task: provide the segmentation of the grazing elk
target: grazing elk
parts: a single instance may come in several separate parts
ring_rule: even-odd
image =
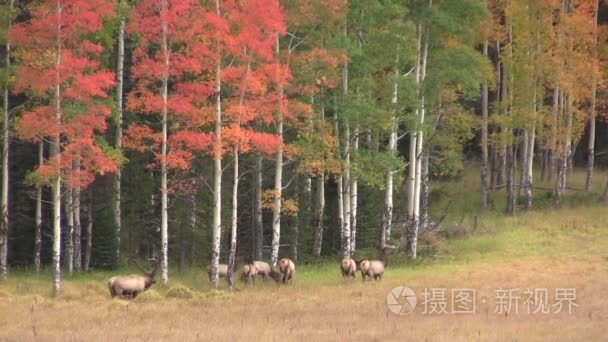
[[[379,260],[362,260],[359,265],[363,281],[367,279],[381,280],[383,276],[385,268],[388,266],[388,257],[392,252],[396,248],[387,246],[382,249],[381,257],[380,255]]]
[[[281,275],[280,280],[282,284],[292,284],[293,278],[296,272],[295,265],[291,259],[287,258],[284,258],[279,261],[279,265],[280,273]]]
[[[245,282],[247,284],[250,280],[254,282],[257,276],[262,276],[263,279],[266,279],[266,277],[270,276],[272,269],[268,263],[261,261],[256,261],[252,259],[243,267],[243,273],[242,275]]]
[[[355,278],[357,267],[356,261],[350,258],[344,258],[341,263],[340,265],[341,271],[343,277],[351,277]]]
[[[155,283],[155,275],[158,268],[158,261],[154,259],[151,260],[155,262],[155,268],[150,272],[144,270],[134,259],[129,259],[129,261],[135,264],[145,275],[139,275],[117,276],[110,278],[108,282],[108,288],[113,299],[115,296],[122,297],[131,296],[131,298],[135,298],[140,293],[146,290]]]

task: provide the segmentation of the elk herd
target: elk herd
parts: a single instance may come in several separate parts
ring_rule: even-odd
[[[255,284],[256,278],[260,277],[264,280],[270,278],[276,283],[288,285],[292,284],[296,271],[295,263],[290,258],[282,258],[278,263],[278,272],[267,262],[249,259],[243,267],[241,277],[245,284]],[[156,282],[155,277],[158,267],[158,263],[155,259],[151,259],[154,263],[154,267],[151,271],[147,271],[143,268],[133,259],[128,260],[135,264],[143,273],[143,275],[138,275],[116,276],[109,279],[108,286],[111,297],[134,298],[142,292],[147,290]],[[381,280],[384,274],[384,271],[388,264],[388,257],[396,247],[384,247],[378,259],[372,259],[356,260],[347,257],[342,259],[340,266],[340,270],[343,277],[350,277],[355,278],[358,269],[361,273],[362,281],[371,280]],[[219,264],[218,271],[218,277],[228,279],[229,275],[230,277],[228,264]],[[211,265],[206,269],[211,282]]]

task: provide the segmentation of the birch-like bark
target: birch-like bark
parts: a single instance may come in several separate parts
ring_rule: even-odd
[[[389,168],[386,172],[385,195],[383,216],[380,241],[380,247],[384,248],[386,244],[386,237],[391,235],[393,211],[394,175],[394,170]],[[393,88],[393,92],[391,102],[392,107],[391,112],[391,130],[388,145],[388,152],[395,156],[397,143],[397,111],[399,75],[400,47],[397,45],[397,53],[395,59]]]
[[[341,192],[343,192],[342,196],[343,202],[343,224],[342,237],[343,243],[342,248],[344,257],[350,257],[351,249],[351,238],[350,225],[351,219],[350,215],[351,209],[350,174],[351,171],[350,158],[351,139],[350,134],[350,121],[345,116],[344,121],[344,154],[343,177]],[[348,62],[344,62],[342,70],[343,92],[343,97],[345,100],[348,96],[349,68]],[[346,38],[347,35],[347,25],[345,25],[343,33]]]
[[[161,94],[163,103],[162,106],[162,133],[161,156],[161,259],[160,263],[161,269],[161,278],[164,285],[168,283],[169,278],[168,269],[168,197],[167,174],[167,160],[168,118],[168,92],[169,68],[168,23],[165,17],[168,5],[167,0],[162,0],[161,8],[162,24],[162,46],[164,69],[163,69]]]
[[[317,257],[321,257],[323,238],[324,226],[323,217],[325,205],[325,182],[324,177],[325,175],[324,170],[321,170],[319,175],[317,178],[317,202],[316,225],[315,234],[314,238],[313,247],[313,255]]]
[[[416,216],[415,207],[416,198],[415,196],[417,160],[416,154],[417,150],[417,145],[418,129],[416,128],[410,131],[410,136],[408,178],[408,205],[406,230],[407,232],[407,246],[408,256],[413,259],[416,257],[416,238],[414,231],[418,219]],[[417,29],[417,59],[415,71],[415,79],[416,83],[420,88],[422,57],[422,28],[420,24],[418,24]],[[416,108],[415,113],[416,118],[420,118],[420,108]],[[385,238],[390,240],[390,235]]]
[[[64,211],[67,219],[67,230],[65,239],[66,241],[65,245],[66,251],[65,256],[66,258],[64,267],[66,267],[70,276],[72,275],[73,271],[74,250],[73,245],[74,227],[73,204],[72,174],[70,171],[68,178],[68,183],[67,188],[64,195],[65,205]]]
[[[340,231],[341,247],[344,243],[343,239],[344,235],[343,229],[344,227],[344,212],[343,189],[343,182],[344,184],[343,175],[342,171],[337,177],[337,191],[338,213],[338,226]],[[334,98],[334,125],[336,141],[336,150],[339,157],[341,155],[340,142],[340,136],[338,116],[337,99]]]
[[[417,241],[420,223],[420,203],[422,179],[422,172],[423,146],[424,133],[423,128],[425,120],[425,116],[426,112],[424,91],[422,89],[420,99],[420,106],[416,146],[415,160],[416,164],[414,195],[414,213],[412,222],[410,250],[408,254],[414,260],[417,256]],[[428,36],[426,36],[421,63],[421,74],[420,76],[422,84],[425,80],[426,76],[428,49]]]
[[[482,86],[482,135],[481,148],[482,152],[481,173],[481,206],[483,210],[487,210],[489,205],[488,196],[489,196],[488,183],[488,116],[489,112],[488,97],[488,82],[484,79]],[[486,58],[488,57],[488,40],[485,40],[483,46],[483,53]]]
[[[323,219],[325,204],[325,172],[322,167],[317,178],[317,201],[316,222],[314,238],[313,245],[313,255],[317,257],[321,256],[322,249],[323,235],[324,230]],[[325,118],[325,106],[324,99],[322,99],[321,104],[321,122],[323,125]]]
[[[57,129],[52,141],[51,146],[50,158],[56,158],[56,175],[52,182],[53,220],[53,295],[58,296],[61,292],[62,287],[61,274],[61,194],[60,159],[60,129],[62,117],[61,110],[61,80],[60,69],[62,58],[61,30],[62,10],[61,0],[57,0],[57,21],[56,32],[57,36],[56,45],[55,84],[55,92],[54,96],[56,121]]]
[[[277,266],[280,243],[281,217],[282,186],[283,164],[283,149],[281,146],[276,155],[275,173],[274,198],[272,228],[272,234],[271,263],[273,268]],[[283,114],[279,110],[277,121],[277,134],[282,142],[283,140],[283,127],[284,121]],[[283,85],[279,85],[279,97],[281,101],[283,101],[284,93]],[[276,54],[278,57],[280,52],[279,37],[277,33],[276,44]]]
[[[0,204],[2,219],[0,225],[0,279],[2,280],[6,278],[8,271],[7,257],[8,255],[8,241],[9,219],[8,205],[9,191],[9,139],[9,124],[10,120],[9,105],[9,78],[7,77],[5,81],[3,92],[3,130],[2,163],[2,191]],[[10,58],[11,50],[10,41],[7,36],[5,46],[5,67],[8,73],[10,66]],[[12,12],[14,4],[14,0],[10,0],[9,10]],[[6,27],[10,29],[11,23],[10,16]]]
[[[232,203],[231,230],[231,237],[229,257],[228,264],[228,283],[232,289],[233,283],[233,273],[236,255],[237,233],[238,205],[238,195],[239,173],[239,149],[236,145],[233,154],[234,152],[234,169],[233,180]]]
[[[351,218],[351,254],[356,251],[357,227],[357,221],[358,199],[358,182],[357,178],[355,174],[351,174],[350,186],[351,204],[350,216]],[[359,148],[359,128],[357,127],[354,132],[355,136],[353,142],[353,148],[356,153]]]
[[[73,213],[74,223],[73,246],[74,251],[73,262],[73,267],[76,272],[80,272],[82,264],[82,260],[81,235],[82,230],[81,228],[80,201],[81,197],[80,174],[80,160],[77,158],[74,162],[74,176],[76,177],[74,190],[73,191]]]
[[[557,145],[558,145],[557,135],[557,131],[559,111],[559,105],[560,91],[559,87],[555,87],[553,93],[553,102],[552,117],[551,128],[550,145],[550,149],[548,158],[547,173],[547,180],[551,181],[556,170]]]
[[[592,190],[592,184],[594,165],[595,152],[594,150],[596,130],[596,106],[597,84],[597,70],[593,69],[592,82],[591,106],[589,116],[589,136],[587,152],[586,179],[586,191],[589,192]],[[594,33],[594,45],[593,49],[594,67],[596,66],[598,55],[598,22],[599,0],[596,0],[595,12],[595,16],[594,20],[595,24]]]
[[[117,113],[115,143],[115,148],[120,152],[122,148],[122,138],[123,134],[122,130],[123,118],[123,102],[124,68],[124,46],[125,24],[126,18],[120,18],[118,41],[117,76],[116,95],[117,100],[116,107]],[[113,216],[115,228],[116,240],[116,260],[120,260],[121,231],[122,227],[121,216],[121,182],[122,172],[121,167],[118,167],[115,174],[114,181],[114,191]]]
[[[536,80],[534,80],[534,85],[533,90],[531,107],[532,111],[532,122],[528,132],[528,148],[526,152],[527,154],[526,163],[527,161],[526,168],[527,166],[525,181],[525,204],[524,206],[526,210],[530,210],[532,208],[533,192],[532,193],[534,180],[533,176],[534,150],[535,146],[536,133],[537,93],[537,89]]]
[[[222,128],[221,83],[221,62],[220,39],[221,38],[217,37],[217,50],[215,90],[216,110],[215,116],[214,167],[214,183],[213,188],[214,204],[213,215],[212,238],[211,281],[216,289],[219,284],[218,272],[220,253],[221,215],[221,193],[222,161],[221,149],[222,141]],[[221,16],[220,7],[220,0],[215,0],[217,17]]]
[[[344,202],[343,207],[344,212],[343,217],[344,221],[343,222],[343,253],[344,257],[350,257],[351,250],[351,229],[350,225],[351,219],[350,215],[351,207],[350,176],[351,167],[350,162],[350,125],[347,119],[345,123],[344,138],[344,168],[343,191],[343,198]]]
[[[87,207],[86,211],[87,217],[86,240],[85,251],[85,256],[83,268],[85,272],[89,270],[91,260],[92,252],[92,246],[93,224],[93,192],[92,187],[89,187],[87,194]]]
[[[42,186],[38,185],[36,189],[36,197],[35,220],[36,225],[35,228],[34,255],[34,263],[36,272],[40,272],[41,268],[41,257],[42,235]],[[44,142],[40,140],[39,144],[38,159],[38,166],[43,165],[44,159]]]
[[[263,226],[263,212],[262,203],[263,181],[263,157],[260,153],[257,158],[255,171],[256,175],[255,209],[256,229],[256,247],[255,256],[256,260],[262,260],[263,256],[264,231]]]
[[[429,208],[430,204],[429,199],[430,188],[429,175],[429,156],[428,152],[423,156],[422,174],[422,178],[420,200],[420,226],[425,232],[428,228],[429,222]]]

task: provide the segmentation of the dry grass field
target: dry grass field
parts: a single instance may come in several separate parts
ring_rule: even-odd
[[[5,341],[174,341],[244,341],[321,340],[338,341],[361,340],[456,341],[488,340],[497,341],[608,341],[608,215],[603,207],[585,209],[547,210],[511,218],[495,217],[482,220],[478,232],[445,241],[440,254],[413,264],[397,260],[387,271],[384,281],[362,283],[360,279],[346,280],[339,278],[338,261],[300,267],[293,286],[281,287],[268,283],[245,288],[240,283],[236,291],[211,290],[203,272],[196,270],[174,275],[169,287],[156,286],[133,301],[110,299],[105,282],[110,273],[96,273],[65,280],[63,296],[54,299],[49,297],[50,275],[15,274],[8,282],[0,285],[0,340]],[[448,290],[447,306],[451,307],[450,289],[471,288],[476,290],[476,314],[425,314],[423,303],[424,288],[444,288]],[[523,292],[527,288],[548,289],[551,304],[556,288],[576,288],[576,304],[573,313],[527,314]],[[398,317],[387,308],[386,299],[389,289],[399,285],[405,285],[417,291],[418,305],[413,313]],[[520,288],[519,313],[496,314],[496,289]]]

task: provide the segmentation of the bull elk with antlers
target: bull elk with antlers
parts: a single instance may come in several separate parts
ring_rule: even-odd
[[[108,286],[112,298],[117,297],[124,297],[131,296],[129,297],[134,298],[140,293],[147,290],[149,288],[155,283],[155,275],[158,268],[158,261],[155,259],[151,259],[155,264],[153,271],[147,271],[141,267],[133,258],[128,261],[134,263],[144,274],[140,275],[116,276],[109,279]]]

